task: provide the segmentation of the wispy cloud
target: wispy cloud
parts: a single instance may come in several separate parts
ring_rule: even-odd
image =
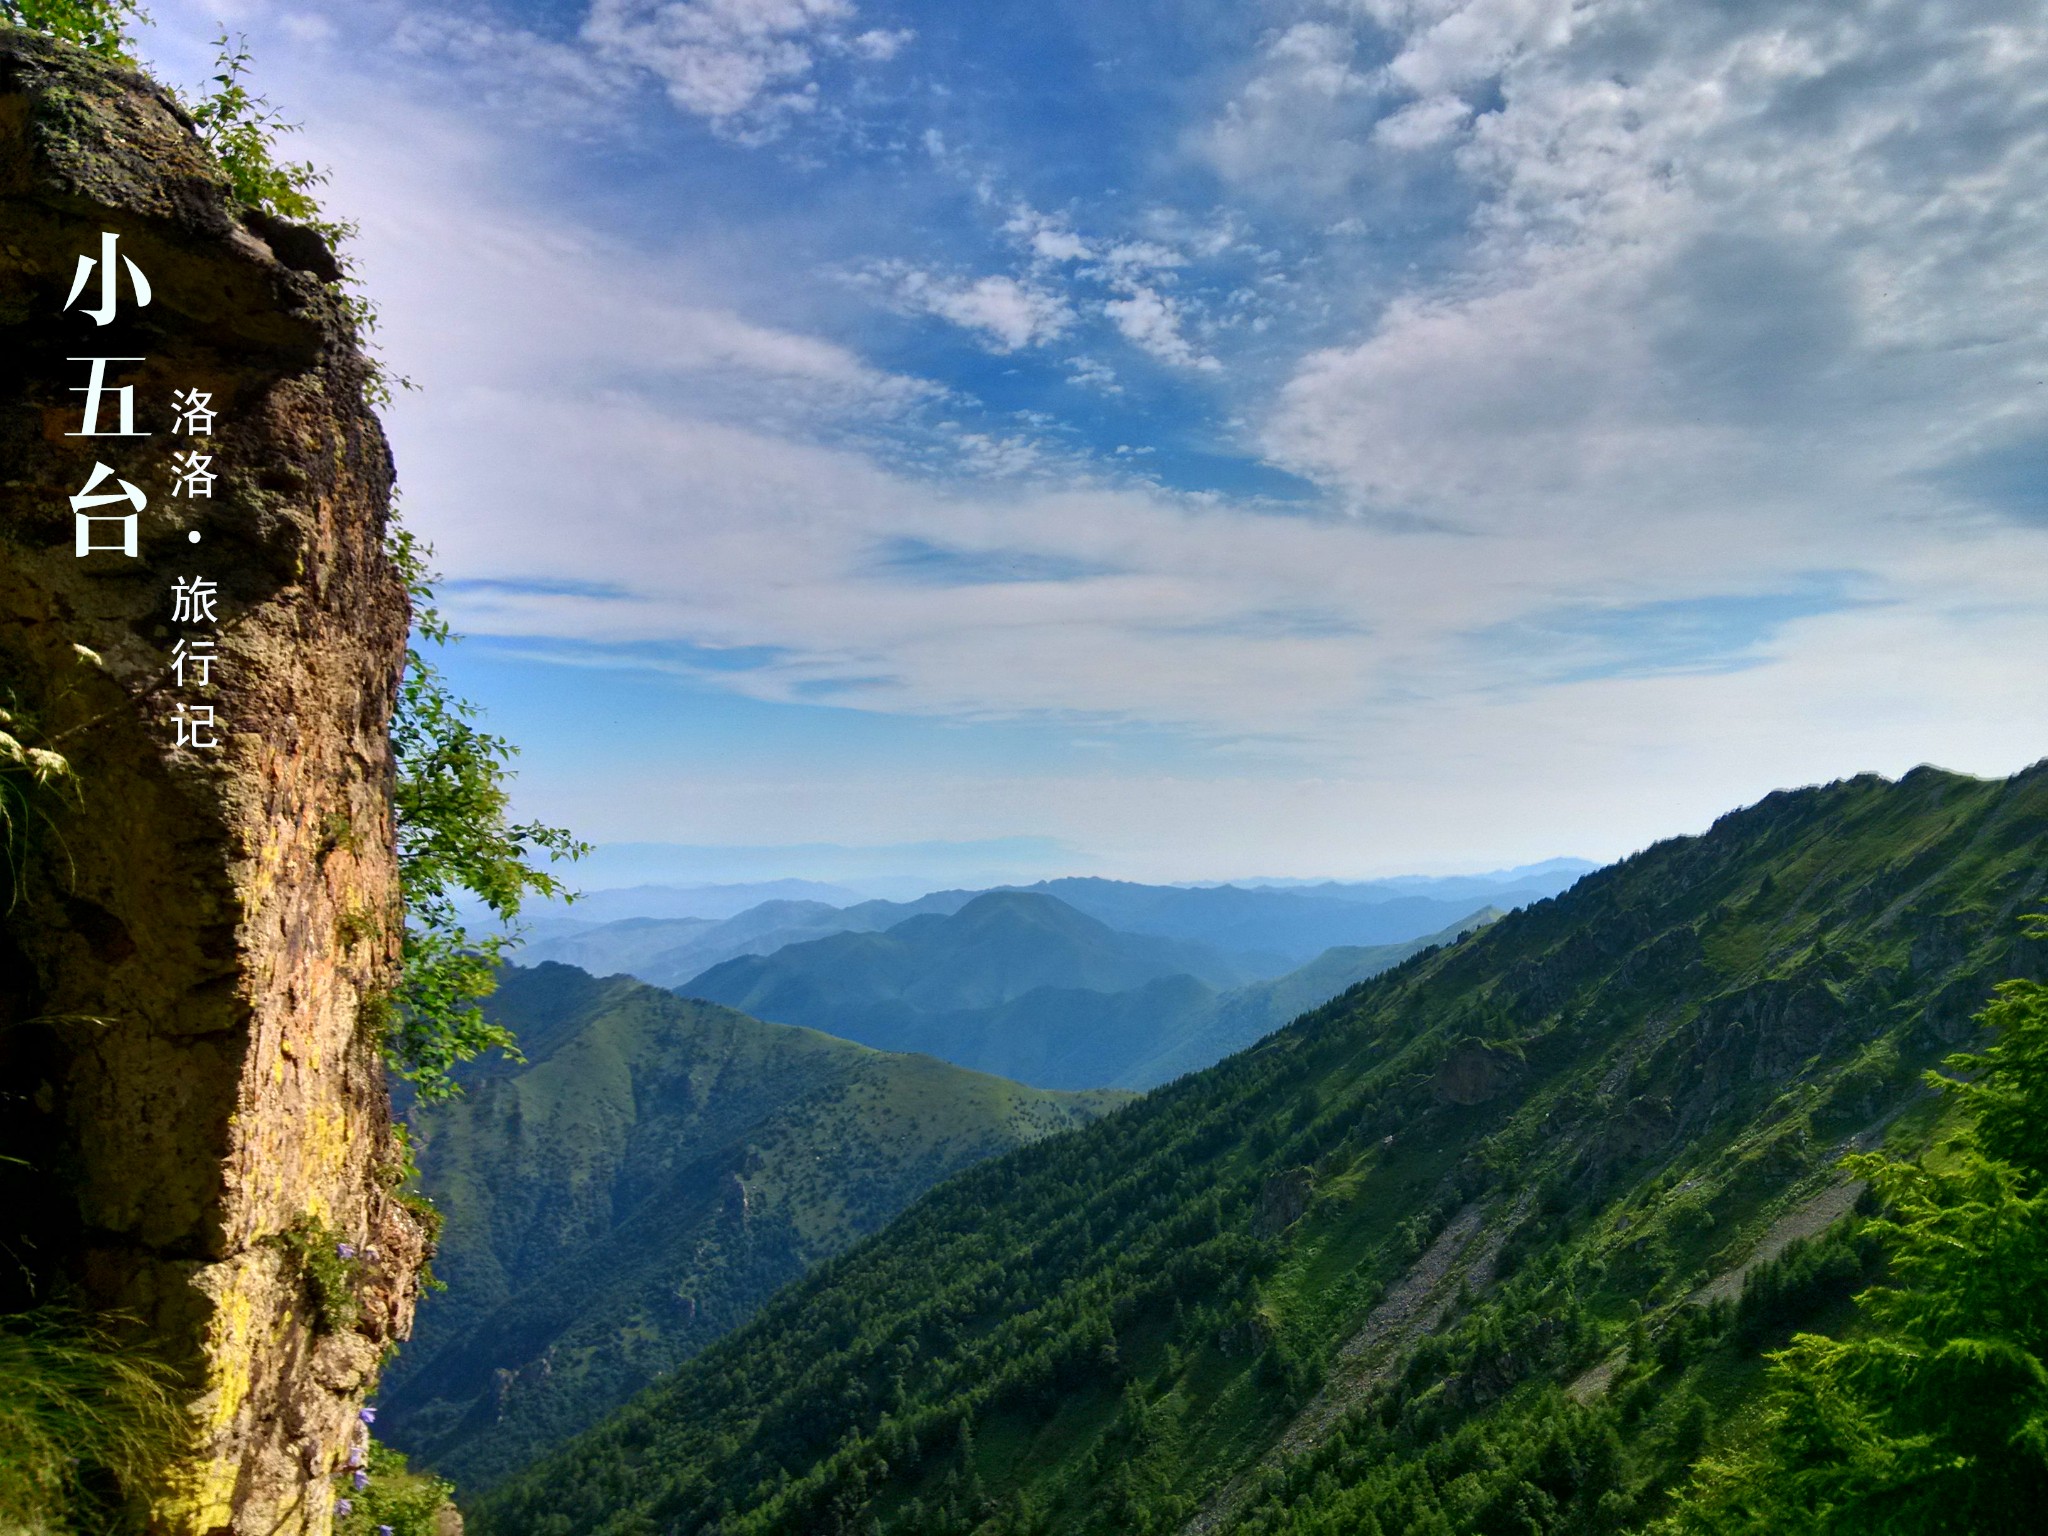
[[[876,264],[864,275],[896,305],[907,312],[931,315],[976,334],[991,349],[1007,353],[1053,340],[1074,324],[1073,310],[1061,295],[1043,286],[1000,273],[971,279],[944,276],[894,262]]]
[[[893,537],[883,541],[875,556],[875,568],[893,577],[913,583],[946,586],[1001,585],[1020,582],[1069,582],[1119,574],[1116,566],[1038,550],[986,548],[975,550],[952,548],[923,538]]]
[[[2048,403],[2019,382],[2048,364],[2048,346],[2024,274],[2048,259],[2048,170],[2043,170],[2048,25],[2008,8],[1967,3],[1926,9],[1909,29],[1885,6],[1787,4],[1754,10],[1479,4],[1370,6],[1393,38],[1376,132],[1436,112],[1442,89],[1485,87],[1499,103],[1474,117],[1444,112],[1404,147],[1438,145],[1474,197],[1471,241],[1460,269],[1411,282],[1358,341],[1305,356],[1268,417],[1272,451],[1374,508],[1434,516],[1475,530],[1539,519],[1561,540],[1599,533],[1619,518],[1715,519],[1728,531],[1797,522],[1814,530],[1911,524],[1946,514],[1930,477],[1968,445],[1989,451],[2048,431]]]
[[[671,100],[683,110],[730,131],[771,132],[781,118],[814,110],[817,100],[814,70],[822,53],[839,52],[876,63],[894,58],[915,35],[907,30],[871,29],[852,31],[858,12],[850,0],[593,0],[580,35],[601,57],[647,71],[661,80]]]
[[[1214,357],[1201,354],[1183,333],[1183,318],[1172,298],[1144,285],[1134,285],[1128,296],[1104,302],[1104,312],[1127,340],[1160,360],[1176,366],[1220,371],[1221,365]]]

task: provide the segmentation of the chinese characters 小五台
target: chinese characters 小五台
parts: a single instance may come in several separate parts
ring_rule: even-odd
[[[173,578],[171,623],[184,627],[174,640],[169,659],[168,677],[176,693],[169,722],[175,749],[216,750],[222,746],[217,705],[209,701],[220,659],[216,634],[204,627],[219,624],[217,582],[198,575]],[[141,520],[149,505],[149,493],[97,459],[84,485],[69,498],[74,517],[74,555],[81,560],[100,555],[139,560]],[[154,292],[142,267],[119,250],[119,233],[102,231],[98,255],[81,252],[64,309],[71,312],[96,284],[96,304],[77,312],[102,328],[121,312],[124,292],[138,310],[151,304]],[[115,365],[147,364],[147,357],[86,355],[66,359],[87,368],[86,380],[69,391],[83,397],[79,428],[68,437],[146,439],[156,434],[136,426],[135,385],[109,383],[108,370]],[[190,501],[213,496],[215,454],[199,447],[200,438],[210,450],[216,416],[211,392],[179,387],[171,394],[171,435],[190,438],[192,445],[171,453],[169,497]],[[195,545],[203,537],[195,527],[186,536]]]

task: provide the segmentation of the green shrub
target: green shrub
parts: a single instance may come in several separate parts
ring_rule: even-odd
[[[133,62],[129,50],[133,43],[125,31],[129,20],[146,20],[146,15],[133,0],[0,0],[0,21],[74,43],[102,57],[124,63]]]
[[[312,1301],[316,1332],[329,1334],[352,1330],[360,1318],[360,1302],[356,1288],[361,1265],[354,1246],[316,1217],[304,1215],[272,1240],[292,1258]]]
[[[1850,1157],[1843,1166],[1871,1183],[1881,1210],[1866,1226],[1890,1259],[1885,1281],[1859,1294],[1856,1330],[1843,1340],[1803,1332],[1773,1356],[1760,1433],[1703,1464],[1666,1529],[1682,1536],[1769,1536],[1792,1530],[1824,1536],[1920,1536],[2037,1529],[2048,1484],[2048,1152],[2048,984],[2006,981],[1979,1019],[1995,1036],[1984,1052],[1949,1057],[1947,1065],[1967,1078],[1932,1078],[1956,1103],[1966,1124],[1937,1157],[1907,1161],[1872,1152]],[[1819,1245],[1795,1259],[1789,1249],[1779,1287],[1759,1293],[1766,1308],[1786,1302],[1800,1285],[1852,1285],[1852,1267]],[[2048,920],[2029,921],[2034,937],[2048,937]]]
[[[373,1440],[369,1444],[360,1487],[353,1473],[344,1475],[337,1506],[336,1536],[379,1536],[388,1529],[390,1536],[435,1536],[438,1512],[450,1501],[453,1485],[439,1478],[409,1470],[406,1456]]]

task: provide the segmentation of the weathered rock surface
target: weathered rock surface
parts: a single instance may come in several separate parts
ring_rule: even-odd
[[[1511,1052],[1476,1041],[1467,1041],[1458,1045],[1438,1068],[1431,1080],[1431,1091],[1437,1102],[1466,1106],[1483,1104],[1501,1096],[1521,1080],[1523,1069],[1520,1059]]]
[[[1252,1224],[1253,1235],[1262,1239],[1278,1235],[1306,1214],[1314,1188],[1314,1171],[1306,1167],[1298,1167],[1270,1175],[1262,1185]]]
[[[193,1448],[144,1491],[152,1530],[182,1536],[328,1532],[333,1476],[382,1350],[408,1329],[425,1236],[393,1194],[397,1160],[375,1030],[396,959],[398,908],[387,730],[408,622],[404,589],[381,547],[393,470],[347,319],[310,255],[318,237],[271,222],[254,231],[174,104],[149,82],[23,33],[0,29],[0,701],[27,742],[61,751],[76,769],[76,794],[29,789],[18,772],[11,903],[0,906],[0,1151],[28,1164],[0,1164],[10,1306],[56,1298],[119,1317],[185,1372]],[[72,506],[99,462],[147,493],[136,553],[75,554]],[[80,256],[100,257],[106,232],[146,275],[153,300],[139,308],[124,269],[113,323],[90,320],[99,274],[72,310],[65,303]],[[109,385],[134,384],[135,437],[77,437],[93,356],[142,359],[108,365]],[[321,1307],[287,1233],[355,1245],[354,1308]],[[171,434],[173,390],[205,390],[218,416],[211,441]],[[213,454],[211,498],[173,497],[172,453],[195,448]],[[219,747],[174,746],[173,710],[181,702],[217,710]],[[216,642],[210,686],[179,685],[170,658],[178,638]],[[176,621],[172,584],[196,577],[218,584],[216,621]]]

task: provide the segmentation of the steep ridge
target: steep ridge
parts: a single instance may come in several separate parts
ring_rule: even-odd
[[[1873,776],[1771,796],[1697,836],[1663,842],[1449,948],[1418,956],[1251,1049],[1078,1133],[982,1165],[918,1202],[878,1237],[783,1293],[750,1323],[595,1431],[480,1503],[472,1522],[486,1536],[690,1532],[1107,1533],[1216,1529],[1265,1533],[1629,1529],[1648,1517],[1716,1425],[1738,1411],[1772,1327],[1824,1321],[1841,1290],[1793,1290],[1741,1328],[1691,1301],[1710,1279],[1742,1264],[1785,1215],[1837,1183],[1836,1158],[1857,1137],[1925,1138],[1938,1111],[1918,1073],[1962,1039],[1996,979],[2048,965],[2016,920],[2048,899],[2048,763],[1998,783],[1921,768],[1895,784]],[[1853,1246],[1813,1272],[1855,1286]],[[1564,1389],[1611,1359],[1610,1391]]]
[[[527,1061],[473,1066],[465,1097],[411,1111],[422,1183],[447,1216],[437,1266],[449,1288],[423,1305],[413,1342],[389,1375],[380,1427],[391,1442],[475,1486],[533,1459],[741,1321],[778,1286],[872,1231],[932,1184],[984,1157],[1093,1119],[1122,1097],[1045,1093],[922,1058],[891,1055],[671,995],[621,977],[602,980],[552,964],[506,971],[489,1011],[520,1034]]]

